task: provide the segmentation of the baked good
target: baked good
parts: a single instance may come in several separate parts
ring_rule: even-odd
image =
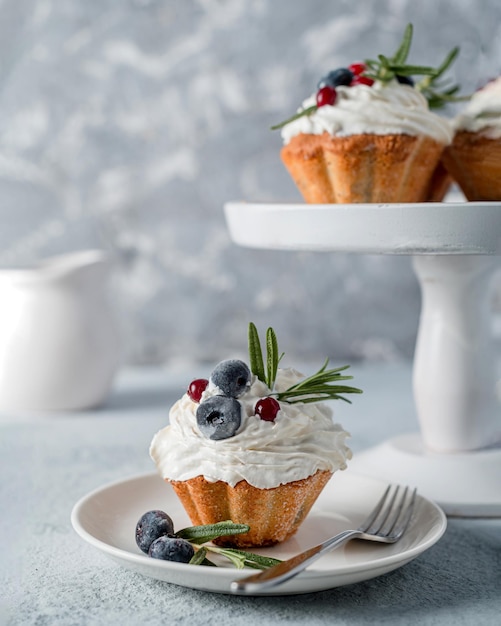
[[[412,37],[412,26],[408,25],[401,47],[392,58],[355,64],[332,71],[322,78],[315,93],[306,99],[293,117],[272,128],[280,128],[283,141],[281,158],[306,203],[383,203],[441,201],[452,180],[440,164],[443,149],[452,141],[452,128],[449,120],[431,111],[429,103],[436,104],[452,97],[455,87],[440,95],[433,86],[436,79],[443,74],[458,53],[453,50],[439,69],[405,65]],[[425,79],[415,83],[410,72],[424,75]]]
[[[424,197],[426,202],[442,202],[447,194],[454,181],[451,175],[445,167],[442,159],[442,157],[436,166],[430,181]]]
[[[278,368],[278,350],[271,347],[277,343],[268,341],[267,370],[263,365],[256,328],[251,324],[249,335],[250,368],[243,361],[232,359],[219,363],[209,378],[192,381],[187,392],[171,407],[168,425],[154,436],[150,448],[150,454],[160,474],[174,489],[194,525],[210,524],[227,520],[251,527],[248,533],[216,539],[217,544],[242,548],[266,546],[286,540],[295,533],[323,488],[334,472],[345,469],[352,452],[345,443],[349,434],[332,420],[332,408],[321,400],[344,398],[343,394],[356,393],[361,390],[338,383],[352,377],[344,375],[344,368],[326,369],[326,365],[307,379],[293,368]],[[274,339],[273,330],[268,328],[267,337]]]
[[[455,180],[469,201],[501,201],[501,77],[492,81],[473,94],[469,102],[462,112],[453,120],[454,134],[453,142],[444,152],[442,159],[445,167]]]
[[[445,144],[429,136],[391,133],[383,135],[368,133],[346,136],[332,136],[326,132],[321,135],[297,134],[281,149],[281,157],[293,180],[307,203],[318,204],[340,203],[345,204],[366,203],[426,202],[431,196],[432,180]]]

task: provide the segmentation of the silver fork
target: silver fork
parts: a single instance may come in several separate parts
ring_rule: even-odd
[[[324,542],[270,568],[245,578],[233,581],[230,588],[233,593],[250,594],[274,587],[291,579],[327,552],[339,547],[353,538],[388,543],[394,543],[400,539],[409,525],[416,501],[416,489],[410,491],[409,487],[394,486],[389,485],[374,509],[365,521],[355,530],[345,530]]]

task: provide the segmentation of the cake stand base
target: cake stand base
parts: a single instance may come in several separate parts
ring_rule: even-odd
[[[397,480],[401,483],[416,487],[421,494],[439,504],[448,516],[475,517],[501,517],[501,447],[466,453],[448,454],[435,454],[424,449],[420,434],[407,434],[395,437],[367,450],[357,453],[350,464],[350,470],[358,473],[370,475],[391,482]]]

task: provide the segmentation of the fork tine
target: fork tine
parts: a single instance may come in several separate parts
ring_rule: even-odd
[[[389,493],[391,489],[391,485],[388,486],[380,499],[366,520],[364,520],[359,528],[360,531],[367,532],[371,528],[384,506]]]
[[[389,490],[393,489],[393,493],[388,492],[388,497],[371,525],[367,528],[366,533],[372,535],[381,535],[383,534],[381,530],[386,523],[392,511],[399,488],[399,486],[390,485]]]
[[[414,510],[416,499],[417,489],[416,491],[416,487],[411,493],[410,500],[408,504],[402,519],[401,519],[399,524],[397,528],[392,528],[392,536],[396,539],[400,538],[407,528],[409,524]]]
[[[376,536],[390,540],[395,541],[400,538],[407,528],[413,513],[416,496],[416,488],[412,492],[408,498],[409,487],[405,487],[402,494],[396,503],[398,491],[402,489],[397,486],[390,505],[387,511],[386,519],[377,530],[370,529]]]
[[[387,536],[393,534],[393,532],[402,512],[409,489],[407,486],[397,502],[397,496],[401,490],[401,486],[397,486],[386,518],[377,531],[378,535]]]
[[[385,491],[380,500],[365,522],[358,529],[368,535],[391,538],[399,538],[405,531],[410,521],[414,507],[416,495],[416,490],[415,488],[408,499],[409,487],[394,486],[390,484]]]

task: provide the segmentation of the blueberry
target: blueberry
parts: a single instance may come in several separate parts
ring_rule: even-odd
[[[150,510],[141,517],[136,526],[136,542],[138,546],[143,552],[147,553],[152,543],[160,537],[174,533],[174,528],[172,520],[165,512],[158,510]]]
[[[241,421],[241,405],[236,399],[224,396],[212,396],[200,404],[197,409],[196,416],[197,422],[199,429],[204,436],[213,440],[220,440],[232,437],[239,428]]]
[[[409,76],[396,75],[396,78],[399,83],[411,86],[414,86],[414,80]]]
[[[341,85],[345,86],[349,86],[352,82],[354,75],[352,71],[347,68],[339,68],[330,72],[320,80],[317,86],[317,90],[318,90],[326,86],[333,88],[335,88]]]
[[[211,375],[211,382],[215,385],[222,391],[224,395],[234,398],[239,397],[250,388],[251,373],[247,365],[242,361],[234,359],[230,359],[221,362],[216,366]]]
[[[148,552],[149,556],[153,558],[184,563],[188,563],[194,555],[194,549],[190,542],[184,539],[175,537],[161,536],[152,543]]]

